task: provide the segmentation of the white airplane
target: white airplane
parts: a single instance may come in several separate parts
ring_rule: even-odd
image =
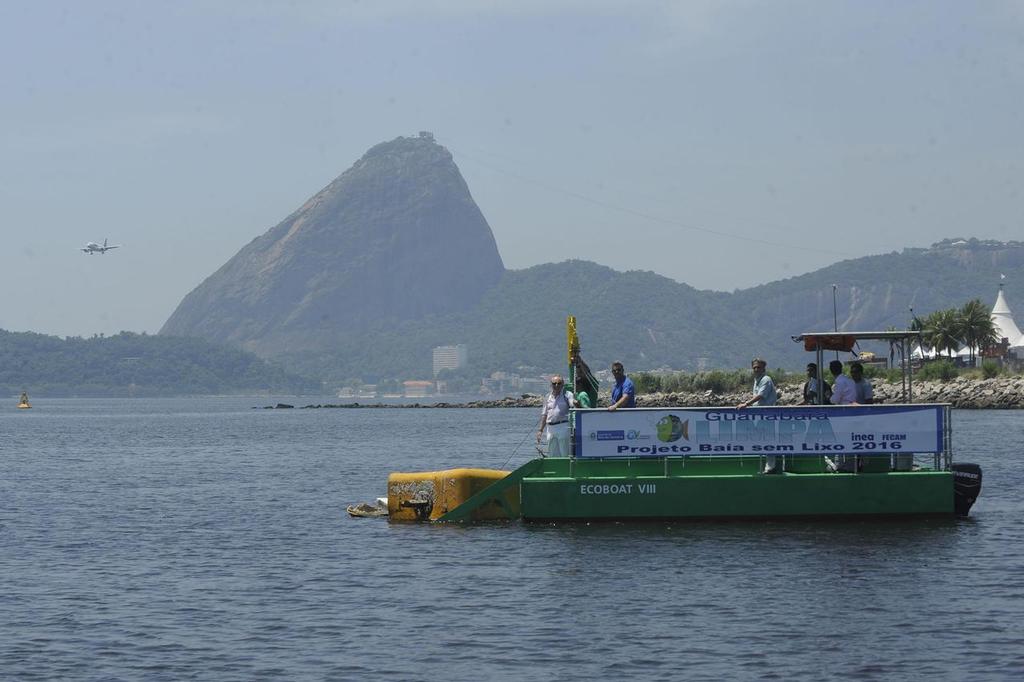
[[[80,250],[91,255],[96,252],[103,254],[107,251],[112,249],[119,248],[120,245],[107,245],[107,239],[105,239],[102,246],[94,242],[88,242],[85,247],[81,248]]]

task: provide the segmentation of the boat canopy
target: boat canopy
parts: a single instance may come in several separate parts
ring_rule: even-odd
[[[824,378],[824,351],[841,351],[855,353],[854,348],[861,341],[884,341],[890,344],[890,356],[899,353],[902,375],[902,391],[901,400],[906,403],[913,403],[911,353],[915,346],[920,348],[922,332],[914,330],[891,330],[887,331],[856,331],[808,332],[792,337],[795,342],[803,343],[805,350],[816,353],[816,361],[820,378]],[[820,399],[824,399],[819,391]]]
[[[921,338],[921,332],[913,330],[889,330],[885,331],[854,331],[832,332],[806,332],[793,338],[797,341],[804,341],[808,339],[821,340],[838,337],[852,337],[855,341],[866,340],[884,340],[888,341],[906,339],[915,340]]]

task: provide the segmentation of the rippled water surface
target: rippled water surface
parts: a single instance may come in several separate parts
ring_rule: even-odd
[[[455,679],[825,679],[1009,679],[1024,676],[1024,412],[954,412],[956,459],[983,465],[985,488],[969,519],[908,521],[502,525],[455,527],[403,525],[346,516],[344,506],[384,495],[388,472],[471,466],[516,466],[531,457],[534,410],[252,410],[265,399],[37,401],[32,412],[0,408],[0,677],[7,679]]]

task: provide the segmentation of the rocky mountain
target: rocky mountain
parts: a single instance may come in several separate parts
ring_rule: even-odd
[[[504,268],[492,233],[447,150],[435,143],[431,134],[422,132],[419,137],[394,139],[371,148],[359,161],[270,231],[252,241],[185,298],[162,328],[160,334],[198,337],[236,344],[267,357],[286,352],[317,352],[333,345],[338,334],[358,332],[381,322],[395,323],[468,309],[503,276]]]
[[[552,370],[565,364],[565,315],[577,315],[586,358],[597,368],[621,359],[629,369],[743,367],[753,355],[766,356],[771,367],[796,368],[808,360],[791,335],[832,329],[834,313],[840,329],[876,330],[907,327],[913,310],[919,316],[977,298],[991,306],[1004,272],[1007,298],[1024,323],[1024,244],[949,238],[926,249],[911,249],[844,261],[814,272],[732,293],[701,291],[650,272],[619,272],[590,262],[570,261],[514,271],[504,270],[492,233],[447,150],[436,144],[428,132],[415,138],[399,138],[373,147],[352,167],[277,226],[253,241],[185,298],[160,332],[228,342],[281,362],[290,370],[328,380],[430,377],[432,347],[460,343],[470,347],[470,370],[475,376],[524,366]]]

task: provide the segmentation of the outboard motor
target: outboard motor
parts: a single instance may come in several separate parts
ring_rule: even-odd
[[[980,465],[969,463],[955,463],[951,465],[951,470],[954,476],[954,501],[955,513],[959,516],[967,516],[970,509],[980,493],[982,481],[982,471]]]

